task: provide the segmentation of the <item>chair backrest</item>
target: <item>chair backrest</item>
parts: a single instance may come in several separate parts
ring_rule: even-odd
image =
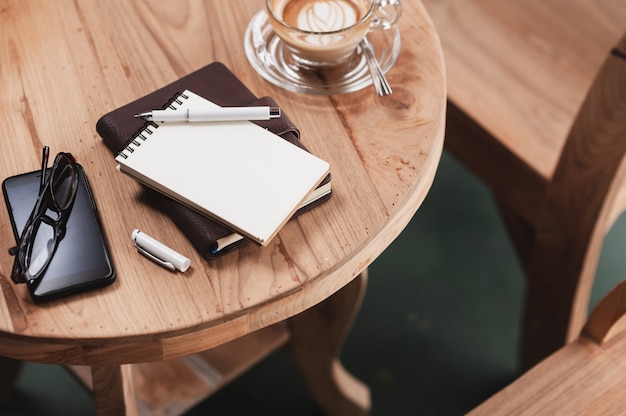
[[[603,298],[593,311],[582,332],[582,336],[589,338],[601,345],[608,341],[616,334],[625,330],[626,319],[622,319],[626,316],[626,280],[624,280]]]
[[[536,241],[543,240],[546,248],[551,240],[555,247],[560,244],[565,247],[558,239],[568,238],[600,244],[605,234],[613,223],[617,213],[621,213],[625,207],[620,192],[624,193],[626,142],[626,33],[611,52],[600,69],[573,124],[555,172],[545,194]],[[584,245],[573,246],[578,252],[561,253],[570,259],[574,267],[596,267],[597,258],[591,260],[586,257],[592,253],[596,257],[600,250],[590,250]],[[591,289],[594,273],[590,270],[577,284],[559,288],[573,296],[587,296]],[[571,318],[583,322],[586,310],[572,311],[582,316]],[[534,260],[551,264],[553,258],[537,259]]]
[[[572,129],[570,140],[555,174],[555,179],[574,174],[575,170],[581,171],[581,188],[577,191],[583,196],[608,193],[603,211],[598,214],[607,216],[609,223],[613,221],[611,209],[619,195],[619,190],[624,188],[621,182],[597,181],[602,177],[626,177],[626,164],[624,156],[626,152],[626,32],[611,52],[600,71],[583,105]],[[582,331],[582,335],[588,337],[601,344],[607,341],[620,328],[626,314],[626,279],[612,290],[595,308]],[[580,168],[586,158],[585,153],[602,159],[605,163],[597,164],[593,170]],[[605,189],[598,189],[597,183],[605,183]],[[602,203],[596,199],[590,199],[589,204]]]
[[[599,71],[575,119],[552,180],[554,189],[562,188],[563,183],[576,184],[575,189],[561,190],[560,193],[570,192],[571,196],[567,199],[562,195],[555,195],[554,199],[565,200],[568,205],[575,195],[581,195],[587,198],[591,195],[602,193],[602,201],[607,191],[596,189],[600,178],[613,178],[621,165],[626,149],[626,32],[606,59]],[[589,206],[590,201],[586,200],[585,205]]]

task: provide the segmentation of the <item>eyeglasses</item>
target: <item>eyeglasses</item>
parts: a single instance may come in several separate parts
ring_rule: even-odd
[[[41,180],[39,194],[34,207],[25,225],[17,245],[9,250],[10,254],[15,256],[11,277],[15,283],[23,283],[40,279],[44,274],[50,263],[55,253],[59,243],[65,235],[66,225],[75,200],[78,182],[78,172],[75,158],[69,153],[61,152],[57,154],[50,170],[47,169],[49,154],[49,148],[45,146],[42,152]]]

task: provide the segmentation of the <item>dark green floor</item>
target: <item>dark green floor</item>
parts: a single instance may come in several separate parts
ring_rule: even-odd
[[[461,415],[515,378],[521,307],[524,284],[519,266],[486,188],[453,159],[444,154],[439,172],[427,200],[403,233],[370,268],[369,285],[362,309],[346,342],[342,356],[345,367],[370,386],[373,404],[372,415]],[[321,415],[310,398],[286,352],[279,351],[223,390],[193,410],[189,415]],[[61,369],[55,366],[27,364],[19,381],[18,390],[9,403],[0,407],[0,415],[80,415],[93,413],[93,405],[89,396]],[[607,237],[601,259],[592,300],[592,305],[625,275],[626,265],[622,249],[626,240],[626,220],[620,220]]]

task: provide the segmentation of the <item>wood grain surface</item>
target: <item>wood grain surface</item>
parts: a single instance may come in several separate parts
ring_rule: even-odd
[[[606,55],[622,34],[626,17],[626,2],[622,0],[604,0],[600,1],[578,0],[566,4],[559,0],[533,0],[522,2],[504,2],[497,0],[472,0],[466,1],[424,0],[425,4],[437,27],[445,51],[449,99],[474,119],[479,121],[513,153],[544,177],[550,177],[556,166],[560,150],[563,146],[572,122]]]
[[[311,96],[287,92],[264,81],[247,62],[242,45],[244,31],[252,16],[263,7],[263,1],[108,1],[66,0],[53,2],[4,0],[0,2],[0,139],[2,143],[0,178],[38,169],[41,146],[48,144],[52,152],[71,151],[85,168],[93,189],[118,274],[116,283],[107,288],[40,305],[33,303],[24,286],[16,286],[8,279],[13,260],[4,249],[0,250],[0,356],[62,364],[112,365],[174,358],[211,348],[298,314],[344,287],[370,264],[403,229],[425,198],[436,171],[443,145],[446,88],[443,59],[436,32],[420,1],[404,1],[404,15],[399,24],[403,43],[399,59],[388,75],[395,93],[379,99],[371,87],[349,95]],[[272,95],[301,129],[303,141],[312,152],[331,163],[334,194],[332,200],[290,222],[267,248],[251,244],[214,262],[203,261],[168,218],[140,202],[140,186],[115,170],[113,157],[94,130],[99,116],[213,61],[223,61],[257,96]],[[192,258],[192,267],[185,274],[173,274],[139,256],[130,241],[130,232],[137,227]],[[14,243],[5,204],[0,204],[0,238],[6,249]]]

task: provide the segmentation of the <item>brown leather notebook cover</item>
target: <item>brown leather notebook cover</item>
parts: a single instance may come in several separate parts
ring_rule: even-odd
[[[152,109],[164,108],[178,93],[187,89],[221,106],[277,105],[271,97],[257,98],[223,63],[215,62],[200,69],[170,84],[102,116],[96,124],[96,130],[110,150],[116,155],[147,123],[133,115]],[[192,243],[202,256],[208,259],[216,258],[246,243],[248,239],[242,239],[218,251],[216,249],[218,240],[233,234],[231,230],[179,203],[144,186],[143,200],[153,205],[167,214]],[[281,118],[255,122],[295,145],[306,150],[299,139],[299,131],[283,110]],[[294,217],[330,198],[331,192],[310,204],[299,209]],[[329,173],[320,186],[328,184],[331,178]]]

